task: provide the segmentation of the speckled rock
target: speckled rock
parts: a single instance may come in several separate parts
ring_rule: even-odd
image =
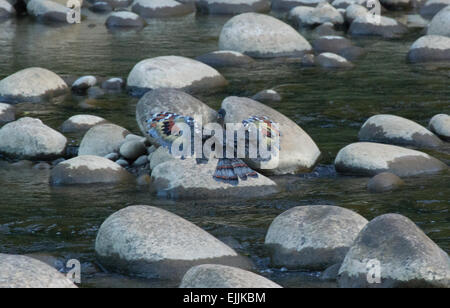
[[[379,16],[375,17],[370,14],[366,14],[355,19],[352,23],[349,29],[348,33],[353,36],[380,36],[384,38],[397,38],[402,36],[408,32],[408,28],[394,19],[387,17],[383,16]],[[379,22],[378,23],[377,18],[380,18]]]
[[[76,288],[74,283],[52,267],[42,262],[30,257],[16,255],[0,254],[0,288]]]
[[[276,91],[272,89],[266,89],[268,90],[263,90],[255,94],[252,98],[252,99],[262,103],[269,103],[280,102],[282,99],[281,95]]]
[[[427,33],[429,35],[438,35],[450,37],[450,5],[448,6],[447,6],[441,10],[434,16],[429,25]]]
[[[447,114],[439,114],[437,115],[436,115],[430,120],[429,125],[430,130],[433,132],[443,140],[448,141],[450,141],[450,116]]]
[[[441,10],[446,7],[450,5],[450,0],[428,0],[420,9],[420,15],[424,17],[424,18],[431,19]]]
[[[110,14],[106,21],[106,26],[109,28],[135,28],[144,27],[146,23],[144,19],[138,15],[132,12],[124,11],[118,11]]]
[[[319,54],[316,58],[316,62],[322,67],[327,68],[352,68],[354,65],[346,59],[345,58],[333,53],[325,52],[327,53],[323,53]]]
[[[347,209],[335,206],[321,205],[315,205],[313,206],[301,206],[295,207],[287,211],[276,217],[269,228],[266,236],[265,243],[271,251],[271,255],[272,265],[292,269],[323,270],[332,265],[343,261],[346,254],[361,230],[368,222],[365,218],[354,212]]]
[[[14,8],[8,1],[4,0],[0,0],[0,20],[3,20],[14,17],[14,16],[16,13],[15,9]]]
[[[408,53],[407,58],[409,61],[414,63],[421,62],[439,62],[450,61],[450,37],[435,35],[427,35],[418,39],[411,47]]]
[[[91,87],[95,86],[97,83],[97,78],[94,76],[83,76],[76,80],[72,85],[72,91],[76,92],[77,93],[84,93]]]
[[[31,0],[27,2],[27,11],[29,15],[35,17],[38,21],[47,23],[64,23],[68,24],[67,21],[67,13],[70,12],[69,8],[59,3],[47,0]]]
[[[218,68],[225,67],[235,67],[248,65],[253,63],[255,61],[251,57],[235,51],[228,51],[225,50],[221,51],[216,51],[202,55],[196,58],[196,60],[206,64],[212,67]]]
[[[22,101],[31,102],[39,102],[46,98],[63,94],[68,90],[67,84],[56,74],[46,69],[34,67],[35,68],[27,68],[7,77],[0,81],[0,101],[11,103],[24,102]]]
[[[185,274],[179,288],[256,288],[281,288],[281,286],[271,281],[266,278],[251,272],[239,268],[214,264],[206,264],[202,265],[199,265],[192,268]]]
[[[412,221],[405,217],[397,214],[388,214],[377,217],[367,224],[358,236],[347,254],[338,274],[338,282],[340,287],[377,287],[382,288],[405,287],[450,287],[450,260],[447,254],[441,249],[418,228]],[[380,265],[381,283],[370,284],[367,279],[368,273],[368,264],[369,260],[377,260]]]
[[[239,185],[235,186],[230,184],[216,181],[213,177],[218,161],[219,160],[211,158],[206,164],[197,164],[195,159],[190,158],[182,160],[180,159],[175,159],[159,164],[153,169],[151,174],[156,195],[161,197],[173,199],[200,199],[247,198],[267,196],[279,192],[276,183],[259,173],[258,178],[249,178],[246,180],[239,181]]]
[[[412,146],[420,148],[431,148],[441,146],[442,144],[441,140],[431,132],[422,126],[410,120],[394,115],[381,114],[370,117],[363,125],[360,130],[358,136],[359,140],[362,141],[377,142],[391,144]]]
[[[94,126],[99,124],[103,124],[107,122],[106,120],[100,117],[91,115],[76,115],[71,117],[67,120],[61,125],[61,132],[66,133],[75,133],[84,132],[88,130]]]
[[[135,65],[128,77],[127,83],[132,95],[141,96],[148,91],[161,88],[171,88],[178,89],[190,92],[212,92],[227,85],[227,81],[220,73],[211,67],[193,59],[177,56],[163,56],[144,60]]]
[[[397,146],[376,143],[360,142],[348,145],[339,151],[335,160],[335,166],[337,171],[341,173],[368,176],[373,176],[382,172],[390,172],[402,177],[434,173],[448,170],[448,166],[442,162],[424,153],[417,151]]]
[[[83,155],[65,161],[58,164],[51,172],[50,183],[53,185],[65,185],[88,184],[114,184],[130,182],[134,181],[134,177],[124,169],[116,163],[106,158],[97,156]]]
[[[403,180],[401,180],[401,178],[394,174],[387,172],[383,172],[379,174],[378,174],[369,180],[368,184],[368,188],[369,192],[376,193],[380,193],[390,191],[397,189],[404,184]]]
[[[270,12],[270,2],[267,0],[197,0],[196,4],[198,12],[205,14],[238,14],[250,12],[265,13]]]
[[[111,215],[100,227],[95,244],[95,251],[102,265],[111,270],[126,274],[148,278],[155,278],[177,280],[181,281],[181,279],[188,269],[196,265],[208,263],[232,265],[247,268],[251,267],[248,261],[241,257],[232,249],[195,225],[176,215],[156,207],[139,205],[125,208]]]
[[[63,155],[66,146],[67,140],[63,135],[42,123],[42,120],[26,117],[10,123],[3,126],[0,130],[0,153],[10,157],[18,159],[41,160],[50,160]]]
[[[154,143],[154,140],[148,135],[147,120],[149,115],[164,111],[176,113],[181,115],[190,116],[200,123],[200,120],[204,125],[211,122],[215,122],[217,118],[217,112],[196,98],[184,92],[173,89],[156,89],[145,94],[139,101],[136,107],[136,119],[141,131],[150,141]]]
[[[15,109],[12,105],[1,103],[0,104],[0,125],[7,124],[5,123],[11,122],[15,120]]]
[[[314,26],[329,22],[335,25],[341,25],[344,23],[344,19],[340,12],[332,6],[327,2],[321,2],[314,8],[303,6],[296,7],[292,9],[289,13],[289,17],[293,22],[299,26],[313,27]]]
[[[79,155],[94,155],[102,157],[112,152],[118,152],[121,144],[124,142],[125,138],[130,132],[124,128],[121,127],[114,124],[101,124],[93,127],[86,133],[81,142],[79,149]]]
[[[323,1],[324,0],[272,0],[272,10],[277,11],[289,11],[295,7],[300,6],[307,6],[316,7],[319,3]]]
[[[189,14],[194,12],[194,8],[188,4],[184,4],[174,0],[135,0],[132,5],[132,11],[141,16],[147,18],[155,18],[168,17],[181,16]]]
[[[273,17],[266,15],[254,13],[244,13],[234,17],[227,22],[222,29],[219,39],[219,48],[222,50],[230,50],[237,51],[256,58],[268,58],[288,56],[300,56],[311,51],[311,46],[298,32],[288,25]]]
[[[248,98],[238,97],[228,97],[222,103],[222,108],[226,111],[225,120],[226,123],[240,123],[244,120],[256,115],[264,115],[270,118],[271,120],[279,125],[281,135],[280,140],[280,146],[281,150],[278,156],[278,159],[274,159],[265,166],[254,160],[245,160],[251,167],[266,174],[275,174],[277,175],[310,171],[314,168],[320,157],[321,153],[317,146],[308,134],[294,122],[282,114],[273,109],[254,100]]]

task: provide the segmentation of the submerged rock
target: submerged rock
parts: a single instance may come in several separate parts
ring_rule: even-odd
[[[272,9],[275,11],[289,11],[295,7],[300,6],[309,6],[314,7],[318,5],[319,3],[323,1],[324,0],[272,0]]]
[[[97,78],[94,76],[83,76],[76,80],[72,85],[72,91],[82,94],[87,92],[86,91],[90,88],[93,87],[97,84]]]
[[[67,278],[62,274],[52,267],[43,262],[37,260],[33,258],[24,256],[16,255],[0,254],[0,288],[76,288],[73,282]]]
[[[395,10],[402,9],[406,9],[411,8],[413,1],[414,0],[380,0],[380,3],[385,7],[389,9],[393,9]]]
[[[28,68],[15,73],[7,77],[0,81],[0,101],[10,103],[25,102],[38,102],[46,98],[59,95],[67,92],[68,88],[67,84],[56,74],[48,70],[41,68],[34,67],[32,68]]]
[[[422,126],[410,120],[394,115],[381,114],[373,116],[366,121],[361,128],[358,135],[359,140],[362,141],[377,142],[391,144],[412,146],[422,148],[431,148],[441,146],[442,144],[441,140],[431,132]]]
[[[65,161],[60,163],[52,169],[51,173],[50,182],[53,185],[66,185],[89,184],[114,184],[132,182],[135,178],[124,169],[116,163],[106,158],[88,155],[83,155]]]
[[[410,220],[402,215],[394,214],[387,214],[378,217],[367,224],[358,236],[347,254],[338,274],[338,282],[340,287],[379,287],[383,288],[404,287],[450,287],[450,260],[447,254],[430,239]],[[371,263],[380,265],[380,283],[369,283],[368,278]]]
[[[110,14],[106,21],[106,26],[109,28],[139,28],[144,27],[146,23],[144,19],[138,15],[134,13],[126,11],[118,11]]]
[[[5,123],[11,122],[15,120],[15,109],[12,105],[1,103],[0,104],[0,125],[7,124]]]
[[[63,155],[66,147],[67,140],[63,135],[42,123],[42,120],[26,117],[25,117],[13,122],[9,123],[3,126],[0,130],[0,151],[3,155],[17,159],[42,160],[49,160],[57,158]]]
[[[382,16],[375,16],[375,17],[371,14],[367,14],[356,18],[352,23],[349,29],[348,33],[352,36],[380,36],[384,38],[396,38],[400,37],[408,32],[408,28],[394,19],[388,17]]]
[[[206,14],[216,15],[223,14],[238,14],[250,12],[265,13],[270,12],[270,2],[267,0],[197,0],[196,4],[198,12]]]
[[[430,130],[433,132],[443,140],[448,141],[450,141],[450,116],[446,114],[439,114],[437,115],[436,115],[430,120],[429,125]]]
[[[270,248],[272,264],[277,267],[284,267],[292,269],[323,270],[332,265],[343,261],[346,254],[361,230],[368,222],[365,218],[354,212],[347,209],[335,206],[319,205],[312,206],[301,206],[295,207],[279,215],[272,223],[266,235],[265,244]]]
[[[221,51],[216,51],[206,54],[200,56],[195,59],[212,67],[218,68],[225,67],[235,67],[248,65],[254,62],[252,58],[241,53],[234,51],[228,51],[225,50]]]
[[[151,174],[154,188],[157,196],[175,199],[205,199],[212,198],[216,199],[223,198],[250,198],[266,196],[278,192],[277,184],[265,176],[259,174],[257,178],[249,178],[246,180],[240,180],[237,186],[230,184],[216,181],[213,177],[218,161],[217,159],[210,159],[206,164],[197,164],[196,159],[190,158],[184,160],[178,159],[170,160],[159,164],[153,169]]]
[[[281,95],[277,92],[275,90],[269,89],[267,90],[263,90],[255,94],[252,98],[252,99],[262,103],[267,103],[280,102],[282,99]]]
[[[369,192],[376,193],[380,193],[394,190],[398,188],[404,184],[403,180],[401,180],[401,178],[394,174],[387,172],[383,172],[379,174],[378,174],[369,180],[368,184],[368,188]]]
[[[420,9],[420,15],[424,17],[424,18],[431,19],[440,11],[445,7],[450,5],[450,0],[428,0]]]
[[[125,81],[121,78],[110,78],[102,83],[101,88],[108,91],[120,91],[125,85]]]
[[[16,13],[15,9],[14,8],[8,1],[4,0],[0,0],[0,21],[6,19],[14,17],[14,16]]]
[[[219,40],[219,48],[222,50],[231,50],[240,52],[252,57],[259,58],[287,57],[294,56],[300,56],[311,51],[311,45],[296,31],[292,27],[273,17],[266,15],[254,13],[245,13],[234,17],[227,22],[222,29]]]
[[[96,13],[108,13],[112,11],[113,9],[111,5],[107,2],[101,1],[96,1],[96,2],[92,4],[93,5],[89,7],[89,11],[90,10]]]
[[[410,62],[425,62],[446,61],[450,61],[450,37],[441,36],[437,35],[428,35],[420,38],[412,45],[410,49],[407,57]]]
[[[319,54],[324,53],[332,53],[340,56],[345,58],[346,60],[351,61],[360,57],[365,53],[364,49],[353,45],[351,41],[343,37],[339,36],[321,36],[312,43],[315,53]]]
[[[76,115],[71,117],[62,124],[61,128],[61,132],[66,133],[75,133],[84,132],[95,126],[99,124],[103,124],[107,122],[106,120],[100,117],[91,115]]]
[[[102,265],[111,270],[139,277],[180,280],[189,268],[196,265],[208,263],[231,265],[250,269],[250,263],[245,259],[241,257],[232,249],[211,235],[195,225],[176,215],[157,207],[138,205],[128,207],[113,214],[102,224],[97,235],[95,246],[96,254]]]
[[[128,77],[127,84],[133,95],[140,96],[151,90],[163,88],[171,88],[183,90],[189,92],[212,92],[227,85],[225,78],[217,71],[211,67],[195,60],[183,57],[175,56],[163,56],[144,60],[135,65]]]
[[[252,116],[267,116],[274,122],[278,124],[281,133],[280,142],[280,151],[278,157],[265,164],[252,159],[245,160],[254,169],[267,174],[274,174],[279,175],[292,173],[307,172],[313,169],[320,157],[321,153],[317,146],[308,134],[294,122],[287,117],[273,109],[254,100],[242,97],[227,97],[222,103],[222,108],[226,111],[225,120],[226,123],[242,123],[242,121]]]
[[[326,53],[322,53],[317,56],[316,58],[316,62],[321,66],[325,68],[352,68],[354,65],[346,59],[345,58],[333,53],[327,52]]]
[[[417,151],[397,146],[376,143],[362,142],[358,142],[349,145],[340,150],[336,157],[335,164],[336,170],[341,173],[368,176],[373,176],[382,172],[390,172],[402,177],[434,173],[448,170],[448,166],[442,162],[424,153]]]
[[[185,274],[180,285],[180,288],[281,288],[281,286],[271,281],[266,278],[251,272],[239,268],[214,264],[202,264],[204,265],[199,265],[192,268]]]
[[[134,0],[132,7],[132,11],[141,16],[147,18],[155,18],[168,17],[181,16],[189,14],[194,12],[194,8],[188,4],[184,4],[174,0]]]
[[[433,18],[429,24],[427,34],[430,35],[438,35],[450,37],[450,5],[448,5],[437,13]]]
[[[130,132],[124,128],[113,124],[108,123],[106,124],[100,124],[93,127],[86,133],[81,142],[79,149],[79,155],[94,155],[103,157],[108,154],[114,152],[118,152],[121,145],[125,140],[125,138]]]

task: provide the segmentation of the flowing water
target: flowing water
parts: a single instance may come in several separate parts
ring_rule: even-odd
[[[83,263],[83,287],[116,286],[177,286],[174,282],[157,280],[149,281],[130,278],[102,272],[97,265],[94,252],[95,237],[101,223],[114,212],[129,205],[141,204],[158,206],[175,213],[198,225],[253,260],[262,274],[287,287],[334,286],[320,281],[317,273],[288,272],[271,268],[263,245],[265,234],[272,220],[283,211],[297,205],[331,204],[349,208],[370,219],[385,213],[400,213],[415,221],[445,252],[450,252],[450,173],[405,179],[406,185],[400,190],[385,194],[370,195],[366,189],[368,178],[346,177],[336,174],[331,163],[341,147],[357,140],[358,130],[367,118],[374,114],[387,113],[403,116],[425,125],[432,116],[438,113],[450,113],[450,70],[428,66],[414,66],[406,63],[405,56],[412,43],[422,34],[419,28],[400,40],[363,39],[353,40],[358,45],[366,48],[368,55],[357,61],[354,70],[328,71],[317,68],[302,68],[298,63],[273,60],[259,61],[250,68],[229,68],[219,70],[231,83],[225,92],[199,97],[212,108],[218,108],[222,100],[229,95],[250,96],[263,89],[274,88],[283,96],[283,101],[270,105],[297,122],[316,142],[324,155],[317,169],[312,174],[274,178],[283,189],[280,194],[263,199],[243,200],[174,201],[154,198],[146,188],[132,186],[114,187],[99,186],[87,187],[53,188],[48,185],[49,171],[14,168],[0,162],[0,253],[52,255],[61,260],[78,259]],[[142,59],[165,55],[196,56],[217,49],[218,36],[227,17],[187,17],[152,21],[142,30],[111,32],[104,27],[105,17],[86,12],[88,16],[81,24],[68,27],[49,27],[22,19],[0,23],[0,79],[26,67],[39,66],[49,69],[70,80],[80,76],[90,74],[101,77],[126,77],[134,65]],[[136,99],[123,94],[92,100],[67,97],[40,104],[17,104],[18,116],[38,117],[55,129],[71,115],[87,113],[101,116],[138,134],[135,118]],[[449,148],[438,151],[427,152],[450,164],[450,154]],[[69,136],[73,144],[79,143],[81,136]],[[312,32],[302,32],[311,42]]]

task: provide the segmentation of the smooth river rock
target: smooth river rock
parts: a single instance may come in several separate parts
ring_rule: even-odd
[[[15,109],[12,105],[1,103],[0,104],[0,125],[7,124],[5,123],[11,122],[15,120]]]
[[[251,268],[249,261],[239,255],[231,248],[197,226],[178,216],[162,209],[151,206],[137,205],[125,208],[111,215],[101,226],[97,235],[95,246],[96,254],[102,265],[113,271],[146,278],[155,278],[176,280],[180,281],[188,269],[195,265],[212,263],[229,265],[246,268]]]
[[[132,5],[132,11],[141,16],[145,18],[157,18],[168,17],[181,16],[189,14],[195,12],[192,6],[188,4],[184,4],[174,0],[135,0]]]
[[[27,3],[27,11],[29,15],[35,17],[38,21],[46,23],[62,23],[69,24],[67,21],[67,15],[70,11],[68,7],[53,1],[47,0],[29,0]]]
[[[202,55],[196,58],[196,60],[215,68],[230,67],[236,67],[248,65],[253,63],[255,61],[251,57],[235,51],[228,51],[225,50],[221,51],[216,51]]]
[[[197,0],[196,4],[198,12],[205,14],[217,15],[224,14],[230,14],[230,15],[250,12],[265,13],[270,12],[270,2],[267,0]]]
[[[57,158],[63,155],[68,140],[63,135],[42,123],[42,121],[34,118],[25,117],[5,125],[0,130],[0,152],[6,156],[17,159],[40,160],[49,160]]]
[[[216,122],[217,118],[217,112],[196,98],[182,91],[173,89],[166,89],[160,88],[146,93],[139,101],[136,107],[136,119],[142,133],[152,142],[154,142],[153,138],[148,135],[147,119],[153,114],[161,112],[171,112],[181,115],[193,117],[198,123],[202,122],[204,125],[212,122]]]
[[[282,99],[281,95],[276,91],[272,89],[266,89],[268,90],[263,90],[257,93],[253,96],[251,98],[256,101],[263,103],[271,103],[280,102]]]
[[[373,176],[382,172],[390,172],[395,174],[400,177],[413,176],[434,173],[448,170],[448,166],[442,162],[422,152],[417,151],[397,146],[376,143],[362,142],[358,142],[349,145],[340,150],[335,160],[335,166],[337,171],[341,173],[368,176]]]
[[[349,29],[348,33],[352,36],[380,36],[384,38],[397,38],[402,36],[408,32],[408,28],[404,25],[400,23],[395,19],[383,16],[379,16],[375,17],[370,14],[366,14],[355,19],[352,23]],[[377,18],[381,18],[378,23]]]
[[[197,164],[196,159],[188,158],[183,160],[179,159],[173,159],[157,165],[152,171],[152,184],[157,196],[172,199],[210,199],[249,198],[262,197],[276,193],[278,190],[276,183],[259,173],[257,178],[249,178],[246,180],[239,180],[239,184],[236,186],[226,183],[216,181],[213,176],[219,160],[212,158],[205,164]]]
[[[38,102],[46,98],[61,95],[68,91],[68,85],[57,74],[42,68],[34,67],[32,68],[28,68],[17,72],[5,78],[0,81],[0,101],[9,103],[28,102]]]
[[[450,116],[447,114],[439,114],[437,115],[436,115],[430,120],[429,125],[430,130],[433,132],[443,140],[448,141],[450,141]]]
[[[76,80],[72,85],[72,91],[82,94],[86,92],[90,87],[94,87],[97,83],[97,78],[94,76],[83,76]]]
[[[316,61],[319,66],[326,68],[352,68],[354,65],[345,58],[333,53],[327,52],[319,54],[316,58]]]
[[[0,288],[76,288],[75,284],[61,273],[45,263],[30,257],[18,255],[2,254],[0,252]]]
[[[271,281],[266,278],[251,272],[239,268],[215,264],[202,264],[194,267],[188,270],[188,271],[184,276],[179,288],[237,288],[241,289],[246,288],[281,288],[281,286]]]
[[[428,0],[420,9],[420,15],[424,17],[424,18],[431,19],[441,10],[446,7],[450,5],[450,0]]]
[[[6,19],[14,17],[14,16],[16,13],[15,9],[14,8],[8,1],[4,0],[0,0],[0,21]]]
[[[107,122],[105,119],[97,116],[89,115],[76,115],[71,117],[67,120],[61,125],[61,132],[66,133],[76,133],[85,132],[94,126],[99,124],[103,124]]]
[[[344,23],[344,19],[341,13],[327,2],[321,2],[314,8],[309,7],[305,6],[301,6],[293,8],[289,13],[289,18],[297,25],[301,27],[311,27],[319,25],[326,23],[330,23],[334,25],[341,25]]]
[[[110,153],[119,151],[120,147],[125,140],[125,138],[130,132],[124,128],[114,124],[106,123],[108,124],[103,124],[97,125],[88,130],[82,140],[80,144],[79,151],[79,155],[94,155],[103,157]]]
[[[331,2],[332,6],[333,6],[338,9],[346,9],[352,5],[354,5],[354,4],[366,7],[366,4],[367,0],[335,0]]]
[[[128,76],[127,85],[130,90],[132,95],[141,96],[151,90],[162,88],[171,88],[178,89],[190,92],[212,92],[227,85],[227,82],[221,74],[213,68],[198,61],[188,58],[177,56],[163,56],[144,60],[136,64]]]
[[[132,182],[135,178],[119,165],[109,159],[97,156],[83,155],[65,161],[60,163],[53,168],[51,172],[50,183],[53,185],[67,185],[90,184],[114,184]]]
[[[312,171],[321,156],[321,152],[315,143],[307,133],[299,126],[287,117],[275,110],[261,103],[251,99],[242,97],[228,97],[222,103],[221,107],[226,111],[225,120],[226,123],[242,123],[242,121],[252,116],[267,116],[274,122],[278,124],[281,133],[280,142],[280,151],[277,160],[273,158],[273,164],[270,162],[266,165],[267,169],[260,169],[264,166],[259,162],[249,159],[245,161],[253,168],[265,174],[273,174],[278,175]]]
[[[336,206],[320,205],[315,205],[311,206],[301,206],[295,207],[277,216],[270,226],[266,236],[265,243],[269,248],[271,252],[272,265],[278,267],[285,267],[289,269],[323,270],[332,265],[343,261],[346,254],[361,230],[368,222],[365,218],[350,210]]]
[[[369,13],[368,9],[365,6],[357,4],[352,4],[346,8],[345,15],[345,20],[350,26],[352,22],[359,17],[364,16]]]
[[[433,18],[430,23],[428,27],[427,34],[430,35],[438,35],[450,37],[450,5],[448,5],[437,13]]]
[[[380,193],[390,191],[397,189],[404,184],[403,180],[395,174],[387,172],[383,172],[381,173],[376,175],[372,178],[369,181],[367,187],[369,191],[369,192],[376,193]]]
[[[340,287],[349,288],[377,287],[382,288],[409,287],[415,288],[426,287],[437,287],[450,288],[450,257],[430,239],[410,219],[398,214],[386,214],[376,218],[367,224],[358,236],[347,254],[338,274],[338,283]],[[380,283],[369,283],[367,278],[369,271],[368,261],[379,262],[381,278]]]
[[[306,53],[310,53],[312,48],[308,41],[302,37],[299,33],[290,26],[279,20],[271,16],[254,13],[244,13],[234,17],[227,22],[222,29],[219,39],[219,49],[224,50],[231,50],[243,53],[249,56],[257,58],[266,58],[281,57],[300,56]]]
[[[146,23],[144,19],[138,15],[132,12],[126,11],[117,11],[110,14],[105,23],[108,28],[139,28],[144,27]]]
[[[324,0],[272,0],[272,9],[275,11],[281,11],[281,12],[285,11],[289,11],[295,7],[300,6],[307,6],[314,7],[318,4]]]
[[[427,35],[418,39],[411,47],[408,53],[407,57],[409,61],[414,63],[421,62],[428,62],[445,61],[450,62],[450,37],[443,36],[437,35]]]
[[[421,148],[432,148],[442,146],[442,141],[437,136],[422,126],[410,120],[398,116],[385,114],[379,114],[371,117],[364,123],[359,132],[358,137],[360,141],[377,142],[382,143],[411,146]]]

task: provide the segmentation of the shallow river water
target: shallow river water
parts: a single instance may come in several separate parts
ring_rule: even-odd
[[[241,200],[174,201],[154,198],[146,187],[91,187],[52,188],[48,184],[49,171],[11,169],[0,164],[0,253],[52,255],[62,260],[79,259],[83,264],[83,287],[144,286],[160,287],[177,285],[170,281],[144,281],[101,272],[95,259],[94,248],[95,237],[101,223],[114,212],[129,205],[141,204],[158,206],[175,213],[198,225],[253,260],[262,274],[287,287],[334,286],[320,281],[317,273],[288,272],[269,268],[267,255],[263,243],[268,226],[277,215],[293,206],[317,204],[330,204],[349,208],[370,219],[385,213],[400,213],[410,218],[424,230],[426,234],[448,253],[450,249],[450,173],[405,179],[406,185],[396,192],[373,195],[366,191],[367,179],[336,175],[332,163],[340,148],[357,140],[358,130],[367,118],[374,114],[389,113],[406,117],[426,126],[430,118],[437,113],[450,113],[450,70],[406,64],[405,57],[410,46],[421,34],[421,29],[412,31],[401,40],[361,39],[352,41],[368,50],[367,56],[355,62],[355,69],[342,71],[327,71],[317,68],[301,68],[299,64],[273,60],[259,61],[251,68],[229,68],[220,70],[231,84],[225,91],[200,98],[213,108],[218,108],[222,100],[229,95],[250,96],[263,89],[274,88],[283,96],[283,102],[270,105],[297,122],[317,143],[323,154],[320,166],[311,174],[274,178],[283,189],[280,194],[263,199]],[[104,25],[105,17],[86,12],[88,18],[75,26],[54,28],[22,19],[0,23],[0,79],[26,67],[37,66],[49,69],[68,79],[90,74],[101,77],[126,77],[134,65],[142,59],[165,55],[178,55],[192,57],[217,49],[218,35],[228,17],[187,17],[152,21],[141,31],[109,32]],[[87,113],[101,116],[138,134],[135,118],[136,99],[123,94],[87,101],[68,96],[45,104],[18,104],[18,117],[26,115],[39,118],[55,129],[71,115]],[[427,152],[450,164],[449,147],[437,151]],[[69,136],[73,144],[79,143],[81,136]],[[312,32],[303,32],[304,36],[311,41]]]

